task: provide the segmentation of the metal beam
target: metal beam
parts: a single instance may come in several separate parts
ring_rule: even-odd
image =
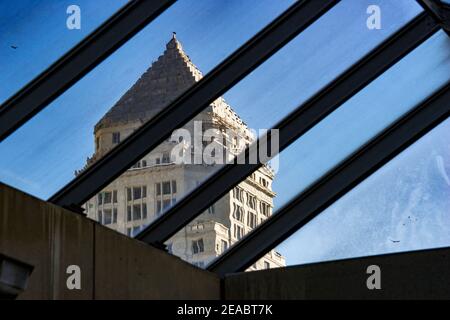
[[[237,243],[209,266],[207,270],[215,272],[222,276],[229,273],[243,271],[277,245],[286,239],[337,200],[432,129],[450,116],[450,84],[446,86],[369,142],[285,206],[253,232]]]
[[[171,135],[173,131],[186,123],[207,107],[212,102],[252,71],[331,8],[339,2],[339,0],[305,0],[297,2],[229,57],[195,85],[158,114],[138,129],[124,141],[49,199],[53,203],[66,207],[72,207],[82,204],[111,182]]]
[[[440,0],[416,0],[429,14],[435,18],[438,23],[439,23],[450,37],[450,4],[444,2]]]
[[[87,37],[31,82],[0,106],[0,142],[2,141],[28,120],[43,109],[56,98],[100,63],[129,39],[143,28],[167,8],[175,2],[175,0],[132,0]]]
[[[300,106],[274,127],[280,129],[280,152],[329,114],[335,110],[356,93],[389,68],[395,63],[414,49],[440,28],[427,14],[423,13],[384,42],[304,104]],[[141,240],[153,244],[161,243],[167,240],[179,230],[225,194],[233,187],[242,181],[261,166],[261,164],[249,164],[248,160],[245,165],[237,165],[229,164],[212,176],[194,191],[182,199],[167,212],[156,220],[135,237]],[[270,145],[270,136],[268,136],[268,145]]]

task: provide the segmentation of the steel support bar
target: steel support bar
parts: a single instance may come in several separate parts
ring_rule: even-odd
[[[408,24],[349,69],[342,75],[326,87],[311,99],[299,107],[274,127],[280,129],[280,152],[290,144],[373,80],[410,52],[440,28],[431,17],[424,13]],[[237,165],[229,164],[212,176],[199,187],[175,204],[168,212],[161,216],[135,237],[151,244],[161,243],[167,240],[184,226],[205,210],[232,188],[259,168],[262,164],[246,164]],[[270,135],[267,139],[270,146]]]
[[[450,116],[450,85],[447,85],[439,91],[361,148],[355,153],[340,164],[285,206],[258,228],[231,248],[209,266],[208,270],[215,272],[222,276],[229,273],[243,271],[269,251],[298,230],[312,219],[345,194],[424,135]]]
[[[175,2],[175,0],[135,0],[130,2],[109,19],[80,43],[72,49],[40,75],[4,103],[0,108],[0,142],[2,141],[28,120],[43,109],[77,81],[105,59],[124,43],[149,23],[167,8]]]
[[[440,0],[417,0],[420,5],[432,16],[433,16],[446,32],[450,37],[450,4],[444,2]]]
[[[48,200],[54,203],[66,207],[72,207],[82,204],[98,192],[171,135],[174,130],[180,127],[197,115],[216,99],[267,59],[331,8],[339,2],[338,0],[306,0],[297,2],[284,13],[229,57],[200,81],[157,115],[146,123],[110,152],[91,166]]]

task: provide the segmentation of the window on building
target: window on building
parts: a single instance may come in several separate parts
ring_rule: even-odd
[[[266,217],[268,217],[270,215],[271,207],[268,203],[261,201],[260,204],[260,213],[264,215]]]
[[[161,202],[162,201],[158,200],[156,202],[156,213],[159,214],[160,214],[162,210]]]
[[[120,142],[120,132],[113,132],[112,137],[112,143],[115,144],[119,144]]]
[[[170,254],[174,253],[173,252],[173,244],[171,243],[167,243],[166,248],[167,248],[167,252]]]
[[[140,220],[141,218],[141,206],[140,204],[136,204],[134,205],[133,206],[133,220]]]
[[[100,148],[100,140],[98,136],[96,139],[96,150],[98,151]]]
[[[103,195],[103,199],[104,197],[103,202],[106,204],[110,204],[112,200],[112,193],[110,192],[104,192]]]
[[[127,228],[127,236],[131,237],[132,235],[132,228]]]
[[[247,195],[247,203],[248,207],[250,207],[252,209],[256,209],[256,197],[252,195],[248,194]]]
[[[171,206],[171,201],[170,199],[166,199],[164,200],[163,201],[163,210],[165,210]]]
[[[247,221],[247,225],[252,228],[255,228],[257,225],[257,215],[255,213],[249,212],[248,211]]]
[[[196,240],[192,241],[192,250],[193,254],[197,254],[203,252],[204,252],[204,246],[203,239],[198,239],[200,240]]]
[[[235,187],[233,190],[233,197],[243,203],[244,199],[244,190],[238,187]]]
[[[207,211],[209,214],[214,214],[215,212],[215,205],[214,204],[208,208]]]
[[[244,233],[244,231],[243,227],[240,226],[236,224],[234,224],[234,237],[239,240],[243,237]]]
[[[140,199],[141,199],[142,195],[142,191],[141,187],[133,187],[133,200]]]
[[[142,160],[142,167],[147,167],[147,161],[146,160]]]
[[[129,204],[127,207],[127,221],[132,221],[132,208]]]
[[[117,197],[117,190],[113,190],[113,203],[117,203],[118,202]]]
[[[101,193],[99,193],[97,197],[98,197],[98,205],[101,205],[103,202],[103,194]]]
[[[142,205],[142,219],[147,219],[147,205],[148,204],[144,203]]]
[[[171,192],[173,193],[177,193],[177,184],[175,180],[172,180],[172,188]]]
[[[172,198],[172,204],[170,205],[174,206],[175,205],[177,200],[175,199],[177,198]]]
[[[170,154],[168,153],[164,153],[162,159],[162,163],[170,163]]]
[[[102,210],[98,210],[98,221],[99,223],[103,223],[103,219]]]
[[[156,193],[157,197],[159,195],[161,195],[161,183],[156,183],[155,185]]]
[[[228,242],[225,240],[221,240],[221,253],[225,252],[228,248]]]
[[[106,225],[107,225],[111,224],[113,219],[112,218],[112,214],[111,209],[104,209],[103,213],[104,223]]]
[[[171,189],[170,182],[163,182],[162,185],[162,191],[164,195],[172,194],[171,193]]]
[[[270,263],[266,261],[264,261],[264,269],[270,269]]]
[[[161,162],[160,158],[156,158],[155,162],[158,166]]]
[[[116,207],[114,207],[113,210],[113,219],[112,223],[117,223],[117,220],[118,212]]]
[[[242,207],[235,203],[233,203],[233,218],[241,222],[243,222],[244,218],[244,209]]]
[[[131,188],[126,188],[127,192],[127,201],[132,201],[132,193]]]

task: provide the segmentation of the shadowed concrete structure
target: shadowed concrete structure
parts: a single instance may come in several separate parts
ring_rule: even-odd
[[[0,183],[0,253],[28,264],[34,267],[27,287],[18,299],[217,299],[222,298],[226,300],[250,299],[450,299],[450,248],[378,256],[234,274],[226,276],[221,287],[221,281],[217,275],[193,266],[172,255],[114,231],[82,216],[38,199]],[[66,284],[67,278],[66,267],[77,264],[81,269],[81,290],[68,290]],[[378,265],[381,269],[381,290],[368,290],[366,284],[369,275],[366,271],[369,265]]]
[[[450,248],[439,249],[393,254],[320,263],[229,275],[225,280],[225,298],[230,300],[245,299],[299,299],[303,300],[318,299],[450,299]],[[369,290],[367,286],[367,280],[373,273],[367,273],[367,268],[372,265],[378,265],[381,270],[381,290]]]
[[[218,299],[220,292],[220,281],[216,275],[202,270],[191,265],[174,256],[120,234],[84,217],[40,200],[4,185],[0,183],[0,253],[4,254],[34,266],[27,288],[18,299]],[[71,265],[78,265],[81,270],[81,290],[68,290],[66,284],[67,277],[66,268]]]

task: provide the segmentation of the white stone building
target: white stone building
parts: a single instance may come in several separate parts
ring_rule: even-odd
[[[202,164],[174,163],[171,153],[174,146],[182,146],[181,151],[185,156],[194,155],[199,151],[183,140],[175,141],[168,139],[118,178],[100,193],[84,205],[89,217],[122,233],[132,236],[160,215],[184,195],[195,188],[211,174],[219,169],[220,164]],[[268,167],[263,167],[254,173],[179,232],[166,244],[169,251],[185,260],[202,267],[215,258],[272,214],[274,193],[271,188],[274,172]],[[103,117],[95,126],[95,153],[87,162],[86,166],[90,165],[110,150],[201,78],[202,74],[184,52],[175,35],[168,43],[164,52],[140,78]],[[223,98],[219,98],[193,120],[202,120],[203,130],[212,129],[223,134],[227,141],[209,141],[217,144],[235,155],[239,146],[251,143],[255,138],[245,124],[226,102]],[[251,269],[259,269],[285,266],[285,261],[281,255],[272,251],[254,265]],[[184,127],[194,136],[194,126],[192,120]],[[226,135],[227,128],[233,135]]]

